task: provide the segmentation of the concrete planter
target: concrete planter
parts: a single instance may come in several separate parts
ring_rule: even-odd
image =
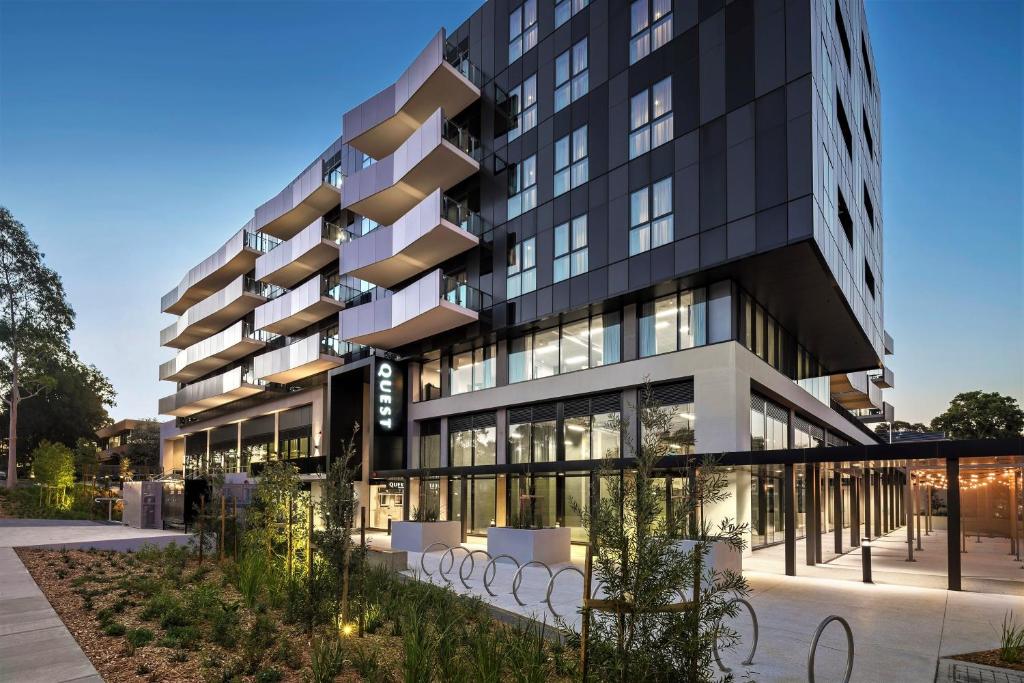
[[[719,573],[729,569],[736,573],[742,573],[742,554],[731,546],[723,542],[712,542],[708,551],[703,558],[704,575],[707,575],[710,568]],[[676,542],[676,547],[685,552],[691,552],[696,545],[696,541],[690,540],[680,540]]]
[[[430,545],[437,542],[444,543],[451,547],[459,546],[461,542],[461,523],[456,521],[418,522],[410,521],[393,521],[392,525],[391,546],[392,550],[402,550],[414,552],[421,552]]]
[[[510,555],[522,564],[531,561],[540,561],[550,566],[570,562],[571,542],[571,531],[568,527],[531,529],[522,529],[502,527],[489,527],[487,535],[487,551],[493,557],[502,554]]]

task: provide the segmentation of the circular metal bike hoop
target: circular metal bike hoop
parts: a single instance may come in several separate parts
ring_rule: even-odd
[[[454,569],[454,550],[461,550],[469,554],[469,549],[461,545],[459,546],[449,547],[442,556],[438,568],[438,572],[443,580],[450,585],[454,582],[448,578],[447,574]],[[443,568],[445,559],[450,557],[451,561],[448,571]]]
[[[520,584],[522,579],[522,571],[527,567],[533,565],[541,566],[545,568],[549,575],[549,581],[553,574],[551,569],[545,562],[534,560],[532,560],[525,563],[518,568],[513,576],[512,587],[512,595],[520,606],[526,606],[527,603],[522,602],[517,593]]]
[[[434,542],[427,546],[423,551],[420,558],[420,563],[421,569],[426,576],[431,577],[434,575],[427,570],[423,562],[424,558],[435,546],[450,549],[450,546],[442,542]]]
[[[758,622],[755,611],[751,604],[746,600],[741,598],[734,598],[726,603],[725,608],[734,603],[741,604],[747,608],[751,617],[753,625],[753,642],[749,653],[746,659],[740,663],[744,665],[750,665],[753,661],[754,656],[757,648],[759,636],[759,629]],[[731,669],[727,667],[722,663],[718,647],[718,640],[716,636],[714,641],[713,654],[720,670],[726,673],[731,673]],[[721,623],[721,620],[719,620],[718,627]]]
[[[512,560],[518,569],[520,565],[519,561],[513,556],[506,554],[499,554],[491,559],[485,568],[483,576],[483,584],[485,589],[489,595],[496,598],[497,594],[490,590],[490,583],[496,576],[497,570],[495,566],[496,561],[502,558],[507,558]],[[488,580],[488,571],[493,568],[494,577]]]
[[[581,570],[574,566],[568,566],[560,569],[551,576],[548,583],[544,600],[543,600],[547,605],[549,611],[557,618],[562,618],[562,615],[556,612],[551,603],[551,595],[553,591],[555,578],[562,573],[566,571],[573,571],[580,575],[582,579],[586,580],[584,574]]]
[[[848,651],[846,671],[843,683],[849,683],[851,678],[854,660],[854,643],[852,631],[848,622],[842,617],[835,615],[830,615],[823,620],[817,629],[810,647],[808,659],[808,683],[815,683],[814,667],[816,650],[819,640],[824,630],[831,622],[836,621],[840,623],[844,629],[847,641]]]
[[[469,551],[460,564],[459,574],[459,578],[461,582],[466,589],[470,589],[469,585],[466,581],[467,578],[472,576],[472,574],[475,568],[475,561],[472,557],[477,554],[481,554],[486,555],[490,560],[491,556],[486,550],[478,549]],[[468,576],[463,571],[467,559],[470,560],[470,570]]]

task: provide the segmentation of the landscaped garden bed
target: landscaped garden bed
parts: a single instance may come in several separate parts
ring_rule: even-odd
[[[461,597],[435,586],[404,580],[384,570],[366,570],[363,606],[352,605],[352,612],[362,611],[364,637],[358,637],[356,614],[353,623],[341,628],[329,616],[334,604],[310,604],[306,575],[282,585],[252,563],[209,560],[201,564],[188,549],[172,546],[162,551],[149,548],[133,554],[98,551],[20,550],[20,558],[105,681],[358,681],[555,681],[572,679],[577,663],[575,651],[542,640],[539,629],[516,628],[496,623],[480,601]]]
[[[1019,661],[1013,662],[1008,662],[1003,658],[1002,649],[995,649],[951,656],[950,658],[955,660],[997,668],[1007,669],[1024,672],[1024,662]]]

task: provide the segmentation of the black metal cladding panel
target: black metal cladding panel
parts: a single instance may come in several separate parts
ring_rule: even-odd
[[[243,439],[259,436],[268,435],[272,437],[274,432],[274,415],[267,415],[247,420],[242,423],[241,434]]]
[[[516,408],[509,410],[508,417],[510,424],[519,424],[531,422],[533,413],[532,408],[527,407],[525,408]]]
[[[752,409],[763,414],[765,410],[765,400],[761,397],[757,395],[752,393],[750,397],[750,405]]]
[[[185,453],[190,456],[199,455],[205,455],[207,450],[207,432],[199,432],[201,433],[187,435],[185,438]]]
[[[432,420],[427,420],[420,423],[420,436],[427,436],[440,435],[441,431],[439,418]]]
[[[687,403],[692,403],[694,400],[694,392],[693,379],[683,381],[659,385],[652,388],[652,398],[659,405],[675,405]]]
[[[769,417],[784,422],[788,422],[788,411],[782,407],[770,401],[766,401],[766,412]]]
[[[578,399],[566,401],[564,408],[564,417],[568,418],[573,417],[578,417],[590,415],[591,403],[589,399],[584,398],[582,399]]]
[[[213,429],[210,434],[210,443],[211,449],[214,447],[237,446],[238,432],[237,424],[230,424]]]
[[[279,418],[279,431],[310,426],[312,422],[312,405],[305,405],[282,412]]]
[[[557,403],[546,403],[511,409],[509,412],[509,420],[510,424],[516,424],[530,422],[552,421],[557,418]]]
[[[465,415],[449,419],[449,433],[481,428],[496,427],[496,413],[491,412]]]
[[[616,393],[606,394],[591,397],[591,414],[600,414],[613,412],[617,412],[621,410],[621,394]]]

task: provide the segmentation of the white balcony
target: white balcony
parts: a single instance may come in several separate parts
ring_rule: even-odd
[[[341,195],[339,182],[332,182],[322,159],[318,159],[295,180],[278,195],[256,209],[254,227],[264,233],[283,240],[287,240],[335,207],[339,206]]]
[[[340,336],[346,341],[382,349],[391,349],[475,322],[479,319],[478,311],[487,306],[488,297],[474,288],[454,282],[442,275],[440,270],[436,270],[390,296],[342,310],[340,318]]]
[[[381,227],[344,245],[341,251],[341,272],[382,287],[390,287],[435,267],[447,260],[478,245],[481,228],[479,216],[447,198],[440,190],[436,190],[392,225]]]
[[[856,410],[882,407],[881,390],[874,382],[870,381],[866,371],[840,374],[830,376],[830,391],[832,398],[838,402],[842,407],[851,410]]]
[[[179,382],[186,382],[207,374],[216,369],[248,355],[264,347],[266,343],[261,337],[265,335],[254,334],[244,321],[239,321],[230,327],[179,352],[173,359],[161,364],[159,376],[160,380]]]
[[[299,281],[339,258],[339,244],[350,239],[350,234],[342,227],[319,218],[290,239],[281,243],[274,249],[255,260],[255,276],[258,280],[283,287],[290,287]]]
[[[193,344],[220,331],[229,324],[240,319],[266,300],[264,293],[266,287],[247,276],[239,276],[228,285],[188,309],[171,325],[161,330],[160,341],[161,345],[180,349],[184,349]]]
[[[392,224],[436,189],[447,190],[479,171],[480,152],[477,140],[465,130],[445,120],[439,108],[391,155],[349,176],[345,183],[343,207],[384,225]]]
[[[254,361],[254,373],[257,378],[269,382],[285,384],[306,378],[342,365],[343,361],[342,356],[353,349],[351,345],[340,341],[336,335],[321,332],[256,357]]]
[[[159,414],[177,417],[186,417],[265,391],[265,386],[253,377],[249,368],[237,367],[224,373],[187,386],[173,394],[159,399]]]
[[[166,313],[181,314],[191,306],[226,285],[233,279],[250,271],[260,255],[276,244],[277,240],[253,233],[248,226],[235,234],[213,254],[188,272],[177,287],[165,294],[161,299],[161,310]]]
[[[343,307],[342,286],[333,282],[327,282],[322,276],[318,276],[276,298],[265,303],[255,310],[255,329],[286,336],[338,312]]]
[[[449,117],[456,115],[480,97],[480,73],[464,53],[460,53],[447,44],[443,29],[432,40],[395,83],[344,115],[343,126],[346,136],[346,143],[376,159],[380,159],[392,153],[435,111],[440,109]]]

